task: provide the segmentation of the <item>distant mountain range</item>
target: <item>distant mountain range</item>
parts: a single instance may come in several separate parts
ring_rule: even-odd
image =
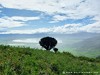
[[[85,55],[89,56],[87,55],[91,56],[95,56],[95,57],[100,55],[100,35],[98,36],[97,36],[90,38],[84,40],[80,42],[74,44],[74,48],[76,48],[76,51],[80,53],[81,55]]]

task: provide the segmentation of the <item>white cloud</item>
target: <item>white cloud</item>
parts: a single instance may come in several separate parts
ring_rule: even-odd
[[[70,34],[75,33],[79,31],[78,29],[80,29],[78,28],[82,26],[79,24],[67,24],[63,26],[54,27],[50,28],[40,28],[32,30],[12,30],[5,32],[1,32],[0,34],[29,34],[42,33],[61,33],[62,35],[62,33],[66,34]]]
[[[16,20],[26,21],[33,20],[39,20],[41,18],[39,17],[22,17],[18,16],[14,16],[9,19]]]
[[[24,23],[26,22],[21,22],[23,21],[36,20],[41,19],[38,17],[23,17],[17,16],[9,17],[5,16],[5,17],[0,18],[0,29],[4,28],[8,28],[19,27],[27,25]],[[17,21],[17,20],[21,20],[21,21]]]
[[[100,14],[100,9],[99,11],[100,5],[99,7],[100,3],[100,0],[58,0],[60,1],[56,0],[20,0],[20,2],[17,0],[0,0],[0,4],[5,7],[8,8],[23,9],[30,10],[34,11],[32,10],[40,11],[50,14],[60,13],[65,14],[67,18],[74,19],[81,19],[87,16],[91,16],[100,15],[99,12]]]
[[[65,20],[66,19],[68,18],[65,16],[64,16],[57,15],[53,16],[52,22],[51,20],[49,23],[53,23]]]
[[[50,28],[41,28],[30,30],[11,30],[4,32],[0,32],[0,34],[33,34],[42,33],[46,33],[55,34],[53,33],[62,34],[71,34],[81,32],[87,32],[96,33],[100,33],[100,22],[96,22],[96,23],[91,24],[84,26],[83,26],[80,24],[67,24],[63,26],[59,26]]]
[[[11,33],[26,34],[43,33],[49,33],[47,32],[54,33],[75,33],[80,31],[93,32],[98,32],[99,34],[100,30],[100,9],[99,11],[100,7],[100,0],[19,0],[21,1],[17,0],[0,0],[0,4],[4,7],[8,8],[21,9],[29,10],[34,11],[34,10],[38,11],[45,12],[45,13],[53,16],[52,21],[49,22],[52,23],[65,20],[68,19],[82,19],[88,16],[93,16],[92,20],[95,20],[96,22],[92,24],[89,24],[85,26],[83,26],[80,24],[72,24],[61,26],[50,28],[40,28],[32,30],[11,30],[3,33],[9,34]],[[23,18],[25,17],[21,17],[13,16],[15,17],[5,18],[6,17],[0,18],[0,28],[4,28],[6,27],[10,28],[15,27],[24,26],[25,24],[25,22],[21,22],[15,20],[18,20],[26,21],[29,20],[38,20],[39,18],[40,17],[33,18],[35,17],[28,18],[30,17]],[[59,15],[59,14],[64,14],[66,16]],[[58,14],[55,13],[60,13]],[[68,26],[70,27],[67,27]]]
[[[1,34],[29,34],[42,33],[46,33],[51,32],[51,29],[47,28],[37,28],[39,29],[27,30],[12,30],[5,32],[1,32]]]
[[[83,25],[79,24],[67,24],[63,26],[54,27],[53,30],[54,33],[59,33],[70,34],[79,32],[79,28]]]
[[[40,39],[38,38],[30,38],[26,39],[19,39],[13,40],[13,42],[18,43],[38,43]]]
[[[2,17],[4,18],[0,18],[0,29],[5,28],[10,28],[23,26],[25,25],[24,22],[15,21],[11,19],[8,17]]]
[[[86,32],[99,33],[100,33],[100,22],[95,22],[97,23],[90,24],[86,26],[84,26],[81,28],[79,29]]]

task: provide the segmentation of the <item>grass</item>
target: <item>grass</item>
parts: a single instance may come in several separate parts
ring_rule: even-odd
[[[71,53],[65,52],[59,53],[61,52],[56,53],[56,54],[53,52],[48,51],[39,49],[33,49],[28,47],[24,48],[26,47],[22,47],[6,46],[0,45],[0,75],[99,75],[100,73],[100,59],[91,58],[80,56],[81,57],[77,57],[71,54]],[[92,72],[90,73],[81,73],[83,72]],[[72,73],[67,73],[67,72],[71,72]],[[78,72],[79,73],[74,73],[74,72]],[[95,72],[97,73],[94,73]]]

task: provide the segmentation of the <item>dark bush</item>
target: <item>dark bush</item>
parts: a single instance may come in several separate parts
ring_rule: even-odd
[[[53,48],[54,52],[57,53],[58,49],[59,48]]]
[[[15,65],[14,70],[16,73],[16,74],[20,75],[22,73],[21,69],[22,71],[21,65]]]
[[[58,64],[52,64],[51,67],[51,72],[52,70],[55,74],[59,75],[60,74],[60,70],[59,69]]]

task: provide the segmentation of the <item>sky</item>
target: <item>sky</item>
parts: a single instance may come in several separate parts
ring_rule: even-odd
[[[0,0],[0,34],[28,34],[45,33],[53,33],[70,34],[82,32],[95,33],[100,33],[100,0]]]

